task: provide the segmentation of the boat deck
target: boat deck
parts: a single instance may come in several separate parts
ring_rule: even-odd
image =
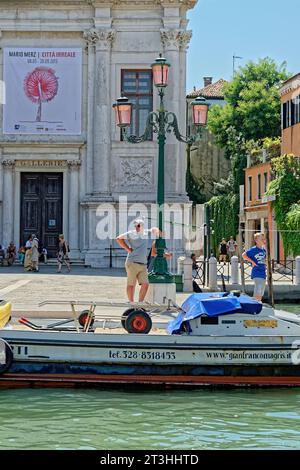
[[[127,335],[129,334],[122,326],[118,326],[120,322],[115,321],[115,322],[110,321],[108,326],[102,327],[97,327],[93,330],[95,334],[114,334]],[[39,331],[56,332],[60,331],[58,329],[40,330],[34,330],[26,326],[21,324],[16,319],[11,322],[12,330],[25,331]],[[167,321],[164,327],[160,324],[159,326],[154,325],[151,330],[148,334],[151,335],[169,335],[166,331]],[[45,325],[49,323],[52,323],[56,320],[52,319],[50,320],[44,319],[34,319],[34,322],[40,325]],[[80,333],[84,335],[85,333],[80,329]],[[115,323],[112,326],[111,323]],[[75,327],[72,325],[71,323],[71,327]]]

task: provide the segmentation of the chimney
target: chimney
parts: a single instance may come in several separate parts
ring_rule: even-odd
[[[205,87],[212,84],[213,77],[204,77],[204,87]]]

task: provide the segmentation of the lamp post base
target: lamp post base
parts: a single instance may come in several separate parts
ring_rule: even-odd
[[[151,303],[167,304],[169,299],[176,303],[176,286],[175,282],[171,282],[166,283],[160,282],[156,283],[150,281],[150,283],[147,294],[145,300]]]
[[[150,285],[151,284],[167,284],[174,283],[175,281],[174,275],[172,273],[166,272],[162,274],[157,273],[153,271],[151,272],[150,272],[148,276]]]

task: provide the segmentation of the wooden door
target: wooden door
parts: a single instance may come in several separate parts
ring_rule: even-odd
[[[21,178],[21,223],[20,244],[24,244],[30,234],[35,233],[39,239],[41,247],[47,247],[49,257],[56,256],[58,236],[62,231],[63,191],[63,173],[22,173]]]

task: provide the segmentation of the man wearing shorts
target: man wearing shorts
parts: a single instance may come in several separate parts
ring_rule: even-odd
[[[130,302],[134,302],[134,297],[136,282],[137,280],[140,286],[139,302],[143,302],[145,298],[149,285],[147,267],[148,243],[147,234],[158,230],[155,228],[148,230],[144,230],[144,221],[141,217],[134,220],[134,229],[118,236],[116,240],[121,247],[127,251],[128,255],[125,263],[125,267],[127,274],[127,295]]]
[[[265,237],[263,233],[255,233],[254,237],[255,245],[251,248],[243,253],[242,255],[245,260],[250,262],[252,265],[251,279],[255,280],[254,281],[254,292],[253,296],[256,300],[261,301],[264,294],[265,287],[266,281],[266,251],[264,247],[265,245]]]

